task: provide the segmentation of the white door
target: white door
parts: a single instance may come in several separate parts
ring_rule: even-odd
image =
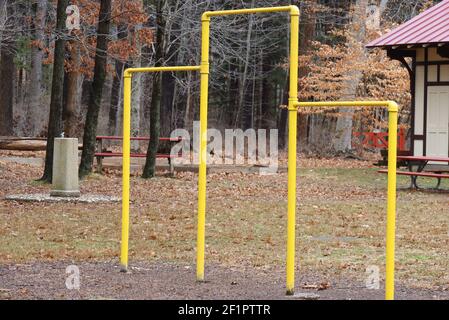
[[[449,86],[433,86],[428,88],[427,120],[427,139],[426,156],[435,156],[448,157],[449,153]]]

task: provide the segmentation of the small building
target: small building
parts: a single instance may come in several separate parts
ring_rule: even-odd
[[[449,0],[445,0],[429,9],[378,39],[368,44],[367,48],[379,47],[387,50],[389,57],[402,62],[409,72],[411,81],[412,106],[411,135],[411,152],[416,156],[449,156]],[[406,58],[411,58],[411,65],[407,62]]]

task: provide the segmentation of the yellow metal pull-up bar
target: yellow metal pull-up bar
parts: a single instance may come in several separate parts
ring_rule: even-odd
[[[397,162],[397,141],[398,119],[398,106],[396,102],[392,101],[339,101],[335,102],[296,102],[293,107],[381,107],[387,107],[389,114],[388,157],[388,175],[387,216],[386,239],[386,267],[385,296],[386,300],[394,300],[394,294],[395,252],[396,209],[396,188],[397,180],[396,176]]]
[[[290,85],[288,109],[289,113],[288,173],[288,208],[287,231],[286,270],[286,286],[288,295],[294,295],[295,271],[296,214],[297,117],[298,107],[329,106],[381,106],[388,107],[390,112],[389,127],[390,134],[389,143],[388,205],[387,226],[387,264],[386,299],[394,299],[394,257],[396,186],[396,156],[397,134],[397,118],[398,108],[395,102],[387,101],[351,102],[298,102],[299,17],[300,13],[297,6],[277,7],[205,12],[202,17],[201,66],[132,68],[124,71],[124,108],[123,131],[123,174],[122,219],[121,263],[123,271],[128,269],[129,214],[130,186],[130,143],[131,121],[131,96],[132,74],[142,72],[166,72],[199,71],[201,75],[200,112],[200,156],[198,186],[197,257],[197,280],[204,281],[206,201],[207,143],[207,136],[209,72],[210,23],[211,17],[244,14],[251,14],[285,12],[289,12],[291,17],[290,54]]]
[[[200,281],[204,280],[205,238],[206,200],[207,136],[208,91],[209,81],[209,58],[210,36],[210,25],[211,17],[244,14],[275,13],[276,12],[289,12],[291,17],[290,52],[290,82],[289,105],[290,109],[289,116],[289,151],[288,206],[287,259],[286,263],[287,275],[287,294],[292,295],[294,290],[295,248],[296,201],[296,143],[297,109],[293,106],[298,100],[298,74],[299,30],[299,17],[300,13],[297,6],[286,6],[280,7],[262,8],[205,12],[202,17],[202,44],[201,67],[200,129],[200,156],[198,190],[198,219],[197,242],[197,279]]]

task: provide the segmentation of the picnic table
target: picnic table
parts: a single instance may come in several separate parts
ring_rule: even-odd
[[[112,152],[105,149],[104,150],[103,143],[104,140],[123,140],[123,137],[119,136],[97,136],[96,139],[97,142],[95,156],[97,160],[97,172],[100,173],[102,172],[103,164],[103,159],[107,157],[123,157],[123,153],[119,152]],[[173,176],[174,170],[173,158],[177,158],[182,156],[181,154],[173,155],[168,152],[164,153],[160,153],[156,154],[156,158],[161,159],[167,159],[169,164],[170,172]],[[183,141],[183,137],[172,138],[163,137],[159,138],[159,142],[167,142],[171,144],[177,143]],[[144,153],[131,153],[130,156],[132,158],[146,158],[148,154]],[[150,137],[131,137],[130,140],[133,141],[150,141]]]
[[[410,176],[411,180],[411,184],[410,188],[415,189],[421,189],[418,185],[417,181],[418,177],[428,177],[437,179],[437,184],[434,189],[439,189],[441,184],[441,179],[449,179],[449,174],[446,173],[449,172],[449,167],[440,169],[430,169],[426,170],[426,168],[429,164],[429,162],[436,162],[444,164],[449,165],[449,157],[423,156],[398,156],[397,159],[406,163],[408,171],[397,171],[397,174],[400,175]],[[379,173],[388,173],[388,170],[380,170]]]

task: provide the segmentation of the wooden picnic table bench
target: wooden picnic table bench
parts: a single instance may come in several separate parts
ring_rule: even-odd
[[[422,177],[437,178],[437,184],[434,189],[438,190],[440,187],[442,179],[449,179],[449,174],[444,172],[449,172],[449,166],[445,169],[437,169],[425,170],[429,162],[439,162],[449,164],[449,157],[418,156],[397,156],[398,161],[404,161],[407,163],[408,171],[397,171],[398,175],[410,176],[411,180],[411,184],[410,188],[415,189],[421,189],[418,185],[417,181],[418,177]],[[378,173],[388,173],[388,170],[379,170]]]
[[[97,160],[97,170],[100,174],[102,172],[103,164],[103,159],[107,157],[123,157],[123,153],[109,151],[103,147],[103,140],[114,140],[119,141],[124,139],[120,136],[97,136],[96,139],[97,143],[95,156]],[[156,158],[161,159],[167,159],[170,169],[170,173],[173,174],[174,172],[174,165],[172,159],[177,158],[182,156],[181,154],[175,155],[161,153],[156,154]],[[183,137],[174,138],[170,138],[162,137],[158,140],[162,142],[177,143],[183,141]],[[150,141],[150,137],[131,137],[131,141]],[[145,158],[148,156],[143,153],[131,153],[130,156],[132,158]]]

